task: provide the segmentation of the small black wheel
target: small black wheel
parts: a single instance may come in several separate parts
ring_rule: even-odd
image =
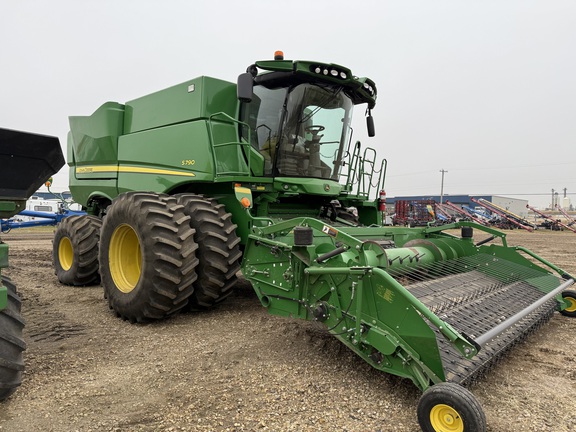
[[[99,260],[101,277],[105,295],[111,308],[121,317],[132,322],[141,322],[166,317],[185,307],[194,290],[193,283],[197,277],[195,270],[198,263],[196,255],[197,245],[194,239],[194,232],[189,223],[190,217],[185,214],[183,206],[177,203],[176,198],[161,194],[138,192],[128,192],[118,196],[111,204],[104,219],[101,231]]]
[[[565,316],[572,317],[576,317],[576,291],[571,290],[567,290],[562,292],[562,296],[564,300],[568,302],[568,306],[559,312]]]
[[[26,344],[23,339],[22,334],[23,328],[25,323],[20,314],[21,306],[21,298],[17,295],[15,286],[8,277],[2,276],[2,284],[7,288],[8,294],[8,300],[7,307],[0,311],[0,400],[4,400],[16,391],[16,388],[21,384],[22,374],[24,369],[23,352],[26,348]]]
[[[93,216],[72,216],[63,219],[58,225],[53,242],[53,260],[56,274],[60,282],[67,285],[82,286],[99,283],[100,279],[99,274],[98,251],[100,232],[102,222],[100,218]]]
[[[424,392],[420,399],[417,412],[420,426],[423,432],[486,432],[486,421],[485,416],[479,403],[472,393],[460,385],[452,383],[441,383],[434,385]]]

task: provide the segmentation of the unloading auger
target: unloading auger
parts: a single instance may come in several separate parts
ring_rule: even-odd
[[[390,227],[335,227],[312,218],[299,218],[261,228],[255,227],[246,248],[242,272],[252,283],[262,304],[273,314],[318,321],[324,324],[329,332],[377,369],[412,380],[424,392],[418,407],[419,424],[426,431],[485,431],[485,417],[475,397],[463,387],[478,377],[509,349],[548,320],[555,311],[576,317],[576,292],[565,290],[575,283],[573,276],[522,247],[508,247],[505,234],[472,222],[461,222],[440,227],[412,228]],[[490,236],[474,244],[474,229]],[[496,238],[501,239],[502,245],[487,244]],[[460,228],[460,236],[448,233]]]

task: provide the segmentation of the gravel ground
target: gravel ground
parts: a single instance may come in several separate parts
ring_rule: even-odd
[[[211,312],[182,314],[161,322],[144,325],[132,325],[117,318],[108,308],[100,286],[77,288],[59,285],[51,265],[51,232],[26,233],[15,231],[2,237],[10,246],[10,267],[5,273],[14,280],[23,298],[23,315],[27,322],[24,335],[29,347],[25,353],[26,369],[23,384],[12,397],[0,405],[0,431],[333,431],[417,431],[416,408],[420,393],[411,382],[376,371],[313,323],[285,319],[268,315],[246,282],[241,283],[234,296]],[[520,344],[487,375],[470,388],[483,406],[490,431],[576,431],[576,359],[576,321],[556,314],[540,331]],[[576,234],[568,232],[526,232],[509,231],[509,243],[526,246],[568,271],[575,273]]]

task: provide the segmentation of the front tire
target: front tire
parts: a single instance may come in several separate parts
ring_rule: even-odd
[[[21,308],[21,298],[17,295],[15,286],[8,277],[2,276],[2,283],[8,290],[8,302],[7,307],[0,312],[0,400],[4,400],[16,391],[16,388],[21,384],[22,374],[24,369],[23,352],[26,348],[26,344],[22,337],[22,331],[25,323],[20,314]]]
[[[420,426],[423,432],[486,432],[486,419],[479,403],[472,393],[460,385],[453,383],[440,383],[434,385],[424,392],[420,399],[417,412]]]
[[[178,202],[184,206],[186,214],[190,216],[190,225],[195,231],[194,237],[199,248],[198,253],[200,263],[197,269],[198,279],[194,284],[195,289],[188,306],[191,310],[206,309],[210,308],[230,295],[237,281],[237,273],[240,269],[240,262],[242,255],[239,245],[240,240],[236,233],[237,225],[232,222],[230,213],[226,212],[224,205],[213,199],[194,194],[181,194],[177,196]]]
[[[184,209],[173,197],[151,193],[129,192],[117,197],[108,208],[101,231],[99,260],[102,283],[111,308],[121,317],[132,322],[140,322],[167,317],[185,306],[193,292],[193,283],[197,277],[195,270],[198,263],[196,256],[197,245],[194,239],[194,231],[189,224],[189,217],[184,213]]]
[[[102,220],[94,216],[69,216],[60,222],[56,230],[53,243],[53,260],[56,274],[60,282],[67,285],[80,286],[99,283],[100,279],[99,272],[98,251],[100,232]]]

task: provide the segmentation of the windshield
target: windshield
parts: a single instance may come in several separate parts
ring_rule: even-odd
[[[344,149],[349,140],[353,103],[340,87],[311,84],[301,84],[289,89],[285,88],[271,89],[261,86],[254,86],[254,99],[242,107],[242,120],[250,125],[252,146],[258,150],[264,159],[264,175],[299,177],[313,177],[338,180]]]

